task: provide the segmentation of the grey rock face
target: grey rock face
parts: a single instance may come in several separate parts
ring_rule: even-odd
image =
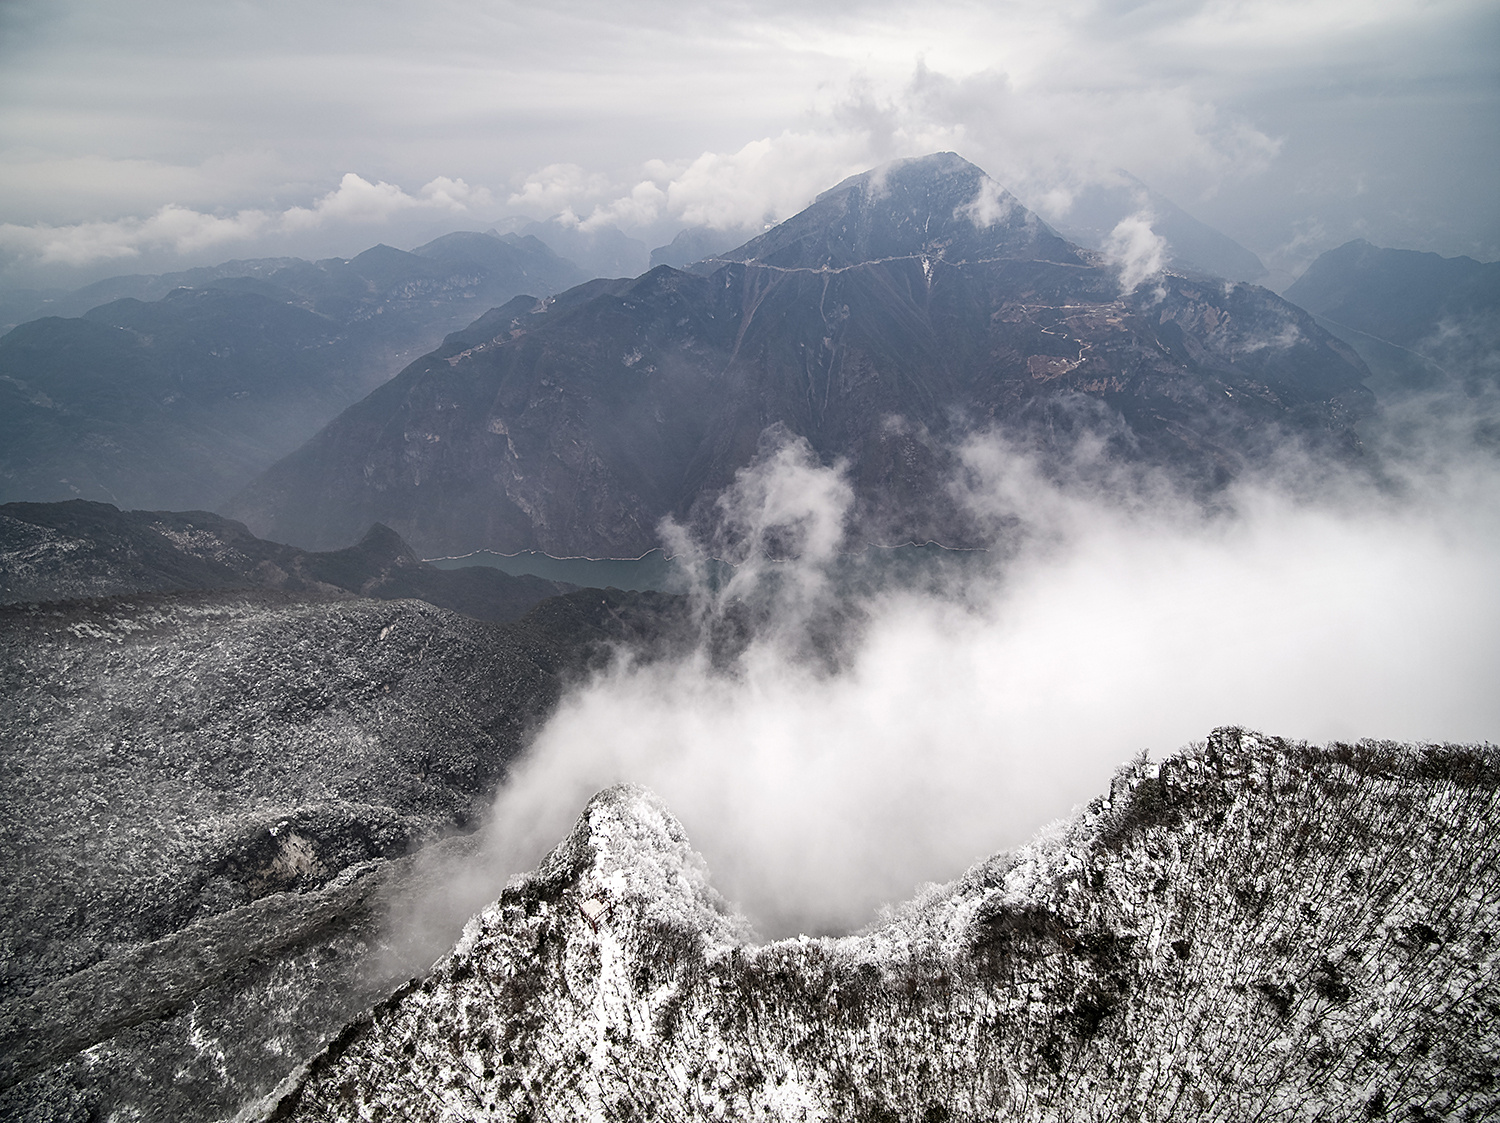
[[[1163,465],[1210,489],[1288,438],[1351,456],[1359,448],[1352,424],[1371,404],[1360,361],[1303,312],[1264,290],[1169,274],[1122,295],[1117,269],[1054,234],[974,166],[946,153],[857,177],[762,236],[685,274],[662,266],[633,281],[595,281],[549,302],[516,302],[391,380],[265,474],[228,508],[259,533],[316,548],[348,540],[371,520],[388,524],[425,554],[538,549],[557,555],[636,556],[657,545],[660,518],[703,519],[771,427],[807,440],[824,463],[845,462],[857,498],[851,526],[857,542],[975,544],[982,538],[950,495],[964,438],[1000,427],[1041,448],[1063,448],[1083,430],[1107,433],[1111,454],[1130,462]]]
[[[1320,749],[1226,729],[1159,767],[1138,763],[1060,833],[981,864],[950,886],[928,892],[888,921],[852,937],[752,944],[709,887],[703,868],[665,807],[640,789],[612,789],[593,800],[572,835],[538,868],[474,920],[448,959],[350,1026],[267,1117],[284,1120],[626,1119],[921,1120],[1483,1119],[1500,1109],[1494,1070],[1500,978],[1499,760],[1493,749],[1367,744]]]

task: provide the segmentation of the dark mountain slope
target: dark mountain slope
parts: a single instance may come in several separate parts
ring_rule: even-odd
[[[214,505],[455,328],[471,322],[477,310],[504,302],[521,291],[548,293],[583,280],[581,273],[533,239],[504,240],[481,234],[452,234],[409,253],[378,245],[352,259],[312,263],[289,258],[239,262],[157,277],[117,278],[74,293],[69,303],[91,308],[80,319],[46,318],[21,325],[0,339],[0,499],[102,498],[126,506],[182,509]]]
[[[1496,393],[1500,385],[1500,263],[1482,263],[1466,257],[1445,258],[1433,253],[1378,248],[1361,239],[1322,254],[1286,292],[1286,296],[1319,316],[1321,322],[1355,348],[1375,372],[1382,398],[1436,390],[1457,391],[1467,397]]]
[[[574,587],[533,577],[515,577],[485,566],[439,569],[422,562],[392,530],[377,523],[355,546],[318,554],[258,539],[241,524],[207,512],[123,512],[110,505],[76,500],[55,504],[7,504],[0,507],[0,604],[111,596],[148,592],[253,588],[322,593],[341,591],[384,600],[414,598],[485,621],[517,620],[539,602]]]
[[[444,1119],[1139,1120],[1487,1119],[1500,1110],[1494,1063],[1500,1027],[1500,761],[1491,747],[1305,746],[1225,729],[1162,766],[1138,762],[1059,834],[987,861],[857,936],[754,944],[708,883],[707,871],[669,811],[641,788],[613,788],[592,800],[569,839],[472,922],[449,957],[346,1029],[269,1117],[277,1120]]]
[[[57,499],[85,495],[131,505],[193,506],[214,500],[295,443],[311,419],[332,414],[379,382],[337,326],[318,314],[254,293],[212,289],[180,291],[154,304],[127,298],[96,309],[81,319],[48,318],[24,324],[0,339],[0,499]]]
[[[1106,430],[1121,457],[1166,465],[1210,487],[1287,437],[1345,452],[1357,447],[1351,424],[1370,403],[1359,361],[1300,310],[1263,290],[1171,275],[1122,296],[1115,268],[1058,237],[973,166],[950,154],[901,163],[842,183],[801,214],[689,275],[662,266],[633,281],[594,282],[542,306],[517,303],[402,372],[268,472],[228,508],[260,533],[314,547],[345,540],[373,520],[392,526],[424,553],[538,549],[557,555],[635,556],[655,545],[661,517],[694,518],[752,457],[768,427],[806,438],[824,462],[845,461],[857,493],[856,535],[867,540],[972,543],[977,534],[948,495],[959,441],[997,425],[1057,444],[1087,426]]]
[[[1433,334],[1444,319],[1467,320],[1479,314],[1493,321],[1500,316],[1500,263],[1482,263],[1466,257],[1444,258],[1434,253],[1378,248],[1360,238],[1321,255],[1286,292],[1287,297],[1316,314],[1347,327],[1405,347],[1416,347]]]

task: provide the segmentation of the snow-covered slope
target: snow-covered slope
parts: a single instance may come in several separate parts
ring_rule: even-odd
[[[569,839],[469,924],[459,944],[424,982],[414,982],[345,1031],[268,1114],[272,1119],[549,1120],[577,1119],[974,1120],[1493,1118],[1500,1109],[1500,847],[1500,761],[1493,749],[1365,744],[1320,749],[1228,729],[1159,766],[1140,761],[1067,826],[1022,850],[993,858],[858,936],[755,944],[713,891],[681,828],[657,799],[640,788],[612,788],[592,800]]]
[[[220,588],[0,607],[0,1119],[8,1123],[75,1123],[79,1120],[201,1122],[228,1118],[265,1095],[345,1024],[451,943],[453,928],[437,943],[387,920],[465,841],[434,842],[480,820],[533,725],[551,712],[566,682],[607,657],[612,642],[647,650],[672,641],[674,599],[593,589],[548,599],[514,624],[490,625],[411,600],[378,601],[304,587],[301,591]],[[126,541],[115,557],[155,560]]]

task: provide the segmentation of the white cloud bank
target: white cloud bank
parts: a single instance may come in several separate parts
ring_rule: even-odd
[[[753,232],[790,217],[808,205],[818,193],[877,162],[866,136],[828,131],[786,131],[776,136],[751,141],[732,153],[706,152],[688,161],[650,160],[641,168],[642,178],[621,183],[600,172],[589,173],[575,165],[550,165],[529,176],[509,198],[508,205],[542,218],[561,213],[565,221],[587,230],[614,225],[630,230],[665,224]],[[935,132],[914,143],[925,152],[942,146],[947,137]]]
[[[1151,228],[1155,217],[1147,210],[1141,210],[1122,219],[1105,238],[1102,248],[1106,256],[1119,271],[1121,288],[1127,293],[1164,268],[1168,259],[1167,242]]]
[[[751,230],[793,211],[840,177],[897,157],[950,148],[974,160],[1028,203],[1120,166],[1264,255],[1322,224],[1314,250],[1354,236],[1482,256],[1495,245],[1495,5],[1485,0],[1427,0],[1099,5],[1088,0],[810,5],[728,3],[607,5],[369,4],[351,21],[340,5],[279,5],[273,20],[257,5],[201,5],[185,20],[180,4],[143,0],[124,13],[97,0],[0,7],[0,210],[8,245],[61,262],[149,246],[244,243],[257,222],[277,231],[285,199],[304,200],[351,168],[394,184],[426,183],[439,171],[488,188],[535,218],[565,213],[582,223],[615,223],[670,239],[673,224]]]
[[[527,176],[506,202],[539,218],[559,214],[586,229],[615,224],[628,230],[667,225],[755,232],[791,216],[840,180],[896,158],[952,149],[984,168],[1001,184],[1022,196],[1051,206],[1045,217],[1060,217],[1080,186],[1116,178],[1118,166],[1169,168],[1208,184],[1226,177],[1252,177],[1270,165],[1280,147],[1277,140],[1199,100],[1184,88],[1155,90],[1141,97],[1122,99],[1115,88],[1088,89],[1039,82],[1020,89],[1005,72],[987,70],[956,79],[920,63],[905,79],[881,85],[862,77],[811,113],[805,126],[756,139],[731,152],[707,151],[690,160],[652,159],[631,175],[553,164]]]
[[[149,216],[59,226],[0,224],[0,251],[45,264],[87,265],[95,262],[132,258],[151,251],[166,251],[185,255],[275,234],[302,233],[336,224],[366,226],[383,224],[398,214],[417,211],[466,216],[487,210],[493,202],[487,189],[471,187],[462,180],[438,176],[413,194],[385,181],[371,182],[353,173],[344,174],[338,186],[307,207],[294,206],[278,212],[250,209],[220,216],[169,203]]]
[[[646,664],[626,659],[566,699],[498,798],[491,830],[492,863],[471,887],[470,906],[494,894],[496,873],[526,868],[564,833],[589,794],[615,781],[641,782],[664,796],[708,859],[720,887],[769,932],[838,929],[870,919],[879,903],[905,899],[920,882],[951,877],[977,858],[1017,842],[1107,787],[1110,770],[1142,748],[1161,756],[1225,723],[1314,740],[1374,738],[1477,740],[1500,736],[1500,598],[1500,474],[1493,460],[1439,457],[1384,488],[1319,467],[1318,499],[1299,498],[1273,479],[1239,485],[1211,515],[1146,476],[1112,480],[1106,466],[1059,483],[1014,449],[988,438],[969,446],[970,502],[1007,529],[1008,560],[954,582],[943,594],[896,588],[865,601],[863,626],[846,642],[837,672],[809,655],[808,635],[835,601],[827,571],[849,494],[836,468],[824,468],[790,444],[742,475],[723,507],[739,543],[792,539],[804,553],[797,567],[751,560],[727,592],[699,594],[705,621],[736,597],[769,599],[777,611],[730,672],[714,668],[705,648],[684,659]],[[1311,465],[1288,473],[1305,487]]]

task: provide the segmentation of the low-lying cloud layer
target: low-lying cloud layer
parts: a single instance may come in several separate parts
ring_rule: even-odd
[[[165,205],[148,217],[84,223],[68,226],[0,224],[0,252],[22,255],[43,264],[86,265],[97,261],[136,258],[144,252],[157,251],[186,254],[274,235],[300,234],[335,224],[381,225],[398,215],[419,212],[465,217],[490,208],[490,192],[444,177],[434,179],[412,194],[384,181],[372,183],[352,173],[343,176],[337,188],[323,195],[309,206],[293,206],[277,212],[247,208],[222,217],[174,204]]]
[[[852,625],[832,569],[847,494],[836,467],[818,467],[796,443],[782,445],[742,475],[722,506],[745,561],[730,587],[696,594],[706,629],[735,602],[771,606],[770,620],[728,670],[703,645],[687,658],[644,663],[629,656],[566,699],[496,801],[489,865],[471,886],[470,906],[494,894],[496,872],[526,868],[563,835],[589,794],[615,781],[641,782],[660,793],[681,818],[724,891],[770,934],[857,926],[930,879],[949,879],[978,858],[1024,839],[1107,787],[1112,769],[1142,749],[1160,757],[1226,723],[1307,739],[1487,740],[1500,732],[1500,592],[1500,472],[1492,458],[1439,453],[1388,464],[1379,485],[1368,476],[1297,460],[1280,476],[1241,483],[1208,512],[1160,479],[1082,456],[1076,472],[1060,478],[996,436],[968,445],[966,499],[997,528],[997,547],[986,564],[956,567],[934,588],[888,587],[864,599]],[[808,635],[833,619],[845,620],[833,670]],[[770,562],[752,547],[768,542],[800,552],[798,562]]]

